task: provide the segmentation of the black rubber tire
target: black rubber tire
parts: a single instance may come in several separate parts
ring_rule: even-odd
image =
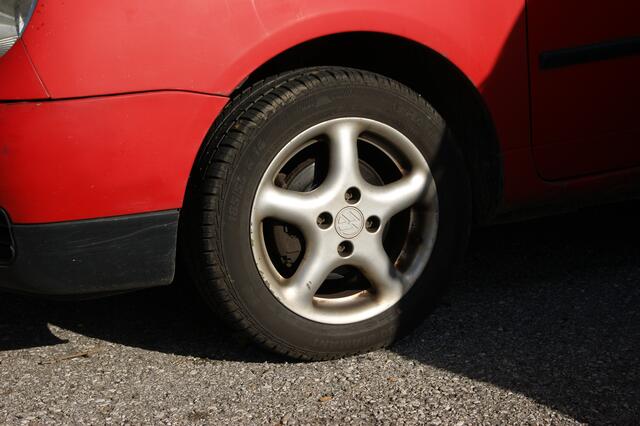
[[[318,67],[299,70],[272,77],[255,84],[232,100],[215,123],[204,144],[193,172],[183,214],[183,247],[198,289],[207,304],[231,324],[270,350],[298,359],[315,360],[329,359],[367,351],[386,346],[413,328],[427,315],[442,287],[450,280],[454,267],[466,246],[470,227],[471,209],[469,182],[463,159],[442,118],[422,97],[399,83],[383,76],[359,70],[333,67]],[[401,301],[383,313],[366,321],[347,325],[329,325],[310,321],[291,312],[274,297],[262,280],[255,265],[250,244],[250,214],[255,192],[263,173],[277,152],[298,133],[322,121],[345,116],[361,116],[381,121],[397,129],[415,143],[428,161],[438,189],[440,219],[437,238],[432,254],[423,274]]]

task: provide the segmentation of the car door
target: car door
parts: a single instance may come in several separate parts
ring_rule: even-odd
[[[580,176],[640,166],[640,2],[635,0],[527,0],[527,9],[531,91],[531,122],[533,155],[539,173],[545,180],[560,180]]]

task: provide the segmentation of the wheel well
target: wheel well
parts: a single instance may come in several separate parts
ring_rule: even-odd
[[[387,34],[358,32],[326,36],[306,42],[283,52],[258,68],[237,88],[236,93],[270,75],[310,66],[331,65],[357,68],[382,74],[403,83],[423,96],[441,114],[460,145],[472,180],[474,222],[479,223],[490,221],[502,197],[502,168],[499,144],[490,114],[480,94],[462,72],[443,56],[423,45],[407,39]]]

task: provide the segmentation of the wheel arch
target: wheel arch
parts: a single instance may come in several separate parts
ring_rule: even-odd
[[[502,198],[503,176],[500,146],[491,114],[480,92],[467,76],[452,62],[436,51],[418,42],[396,35],[374,32],[344,32],[319,37],[296,45],[281,52],[259,66],[244,79],[231,95],[231,99],[253,84],[269,76],[310,66],[339,66],[356,68],[378,73],[394,79],[406,85],[427,99],[444,118],[460,145],[472,180],[474,221],[482,224],[491,220]]]

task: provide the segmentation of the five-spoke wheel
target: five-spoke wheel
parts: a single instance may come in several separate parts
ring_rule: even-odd
[[[308,319],[331,324],[342,324],[360,321],[373,317],[398,302],[414,283],[426,264],[437,233],[438,205],[436,186],[425,158],[409,139],[395,129],[380,122],[364,118],[348,117],[325,121],[305,130],[288,143],[272,161],[264,174],[257,191],[252,211],[252,246],[257,265],[269,289],[287,308]],[[270,238],[276,222],[280,229],[294,227],[300,246],[304,248],[291,263],[298,263],[294,269],[283,267],[280,260],[288,254],[279,249],[277,238]],[[393,230],[394,235],[389,235],[391,221],[404,211],[408,213]],[[335,291],[319,292],[326,281],[342,281],[332,285]],[[402,249],[390,253],[385,247],[385,240]],[[357,275],[356,279],[346,280],[344,274]],[[411,213],[413,206],[420,210]],[[294,188],[290,187],[297,177]]]
[[[429,313],[442,287],[449,281],[456,260],[460,258],[469,232],[471,205],[465,163],[444,121],[423,97],[389,78],[363,71],[330,66],[293,71],[258,82],[232,99],[210,133],[194,171],[183,216],[186,258],[203,299],[230,323],[267,348],[289,356],[306,359],[327,359],[383,347],[412,329]]]

